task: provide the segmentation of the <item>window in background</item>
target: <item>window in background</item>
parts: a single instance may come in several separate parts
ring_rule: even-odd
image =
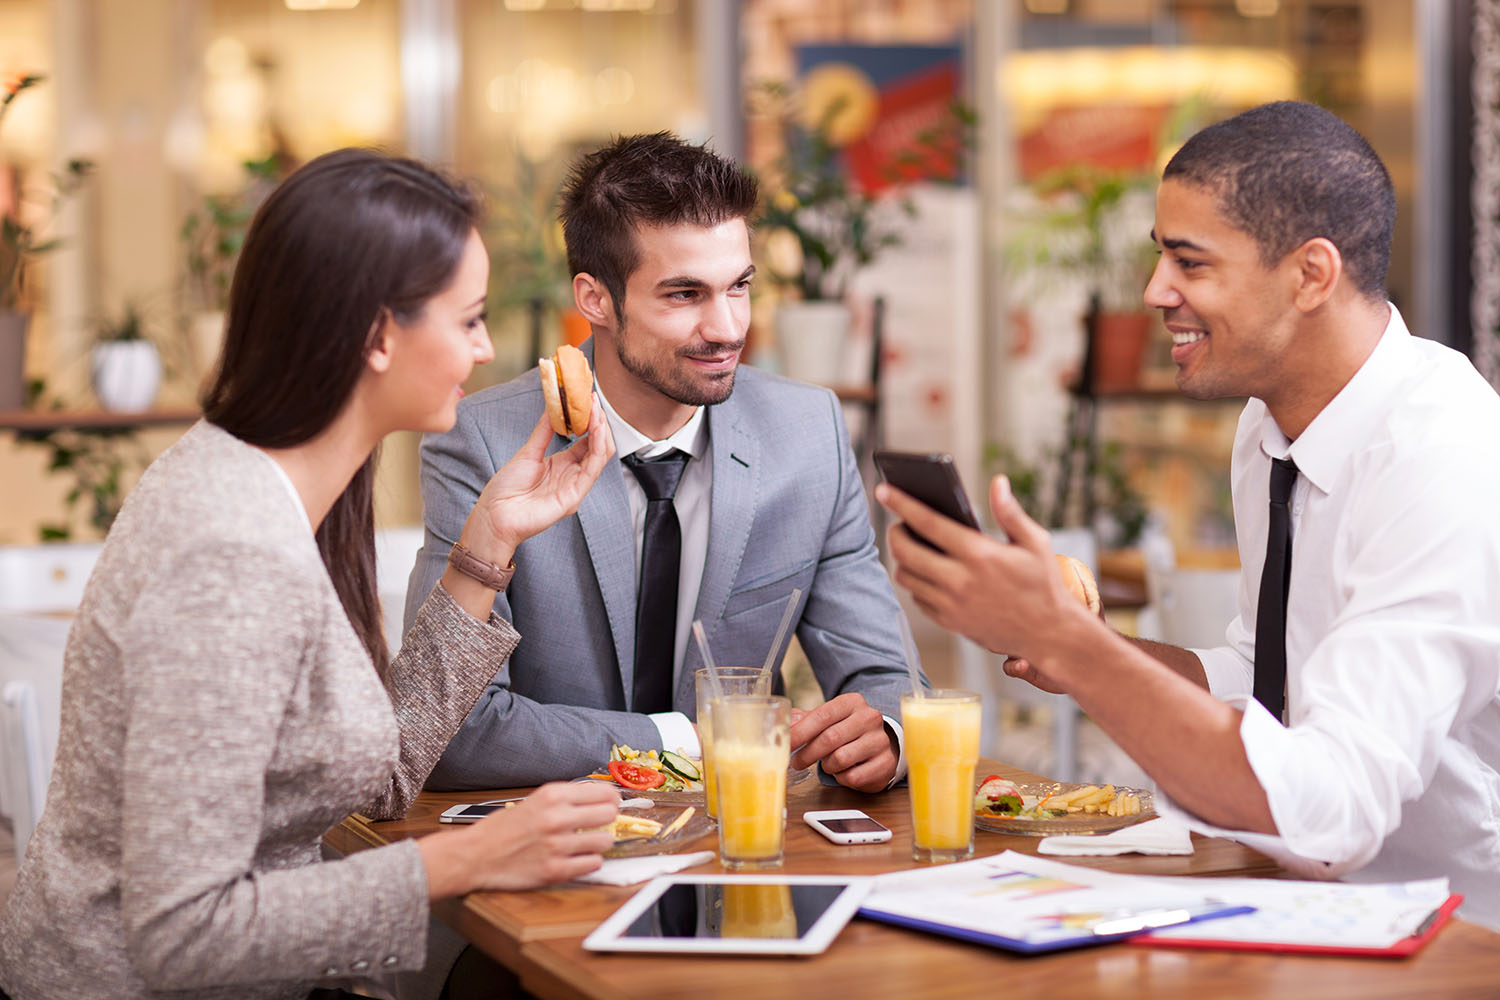
[[[492,257],[490,325],[497,359],[475,378],[481,385],[502,381],[534,365],[539,352],[548,352],[564,334],[560,318],[571,306],[571,293],[556,216],[557,193],[572,158],[621,134],[669,130],[693,142],[713,140],[701,90],[695,1],[683,0],[464,0],[458,5],[462,63],[457,109],[456,162],[461,173],[480,179],[489,191],[491,222],[486,238]],[[574,322],[569,335],[575,342],[588,334]]]

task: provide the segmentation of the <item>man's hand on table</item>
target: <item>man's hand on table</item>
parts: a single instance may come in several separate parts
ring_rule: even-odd
[[[860,693],[851,692],[840,695],[809,711],[791,710],[790,745],[799,749],[791,756],[791,766],[799,769],[818,764],[841,785],[863,792],[878,792],[887,787],[896,772],[897,753],[880,712],[869,705]]]
[[[620,797],[616,789],[603,784],[558,782],[542,786],[511,808],[499,810],[466,829],[424,837],[419,843],[428,874],[430,899],[441,899],[480,889],[505,890],[533,889],[572,879],[600,868],[603,854],[614,842],[608,827],[618,813]]]

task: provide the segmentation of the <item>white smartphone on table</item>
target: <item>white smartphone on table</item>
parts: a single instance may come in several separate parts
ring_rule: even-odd
[[[510,804],[523,801],[523,798],[510,798],[476,803],[458,804],[447,809],[439,817],[440,823],[451,823],[464,824],[477,822],[495,811],[506,808]]]
[[[892,838],[892,831],[861,811],[854,809],[808,811],[803,814],[804,821],[828,840],[841,845],[867,844],[887,842]]]

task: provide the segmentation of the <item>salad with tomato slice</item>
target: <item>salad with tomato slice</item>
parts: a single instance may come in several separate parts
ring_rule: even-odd
[[[671,751],[638,751],[626,745],[613,745],[611,751],[606,773],[593,774],[588,777],[611,780],[627,789],[638,791],[658,790],[673,792],[703,790],[701,771],[697,763],[682,755]]]

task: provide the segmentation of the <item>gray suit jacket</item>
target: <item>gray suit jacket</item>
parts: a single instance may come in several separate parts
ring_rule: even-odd
[[[898,715],[900,692],[908,687],[895,596],[877,553],[866,500],[838,402],[830,391],[740,367],[732,397],[707,413],[714,463],[708,552],[696,610],[720,664],[762,664],[793,587],[805,592],[796,631],[826,697],[856,690],[888,717]],[[637,573],[635,547],[621,464],[611,460],[576,514],[522,544],[515,555],[517,573],[495,608],[525,637],[468,717],[428,782],[434,788],[508,788],[578,776],[603,764],[613,743],[659,749],[659,731],[646,715],[631,712]],[[537,373],[533,371],[462,401],[453,431],[426,437],[421,448],[426,539],[410,579],[407,621],[443,571],[448,552],[486,480],[522,445],[544,408]],[[674,709],[695,715],[693,673],[702,663],[696,644],[690,642],[675,689]]]

